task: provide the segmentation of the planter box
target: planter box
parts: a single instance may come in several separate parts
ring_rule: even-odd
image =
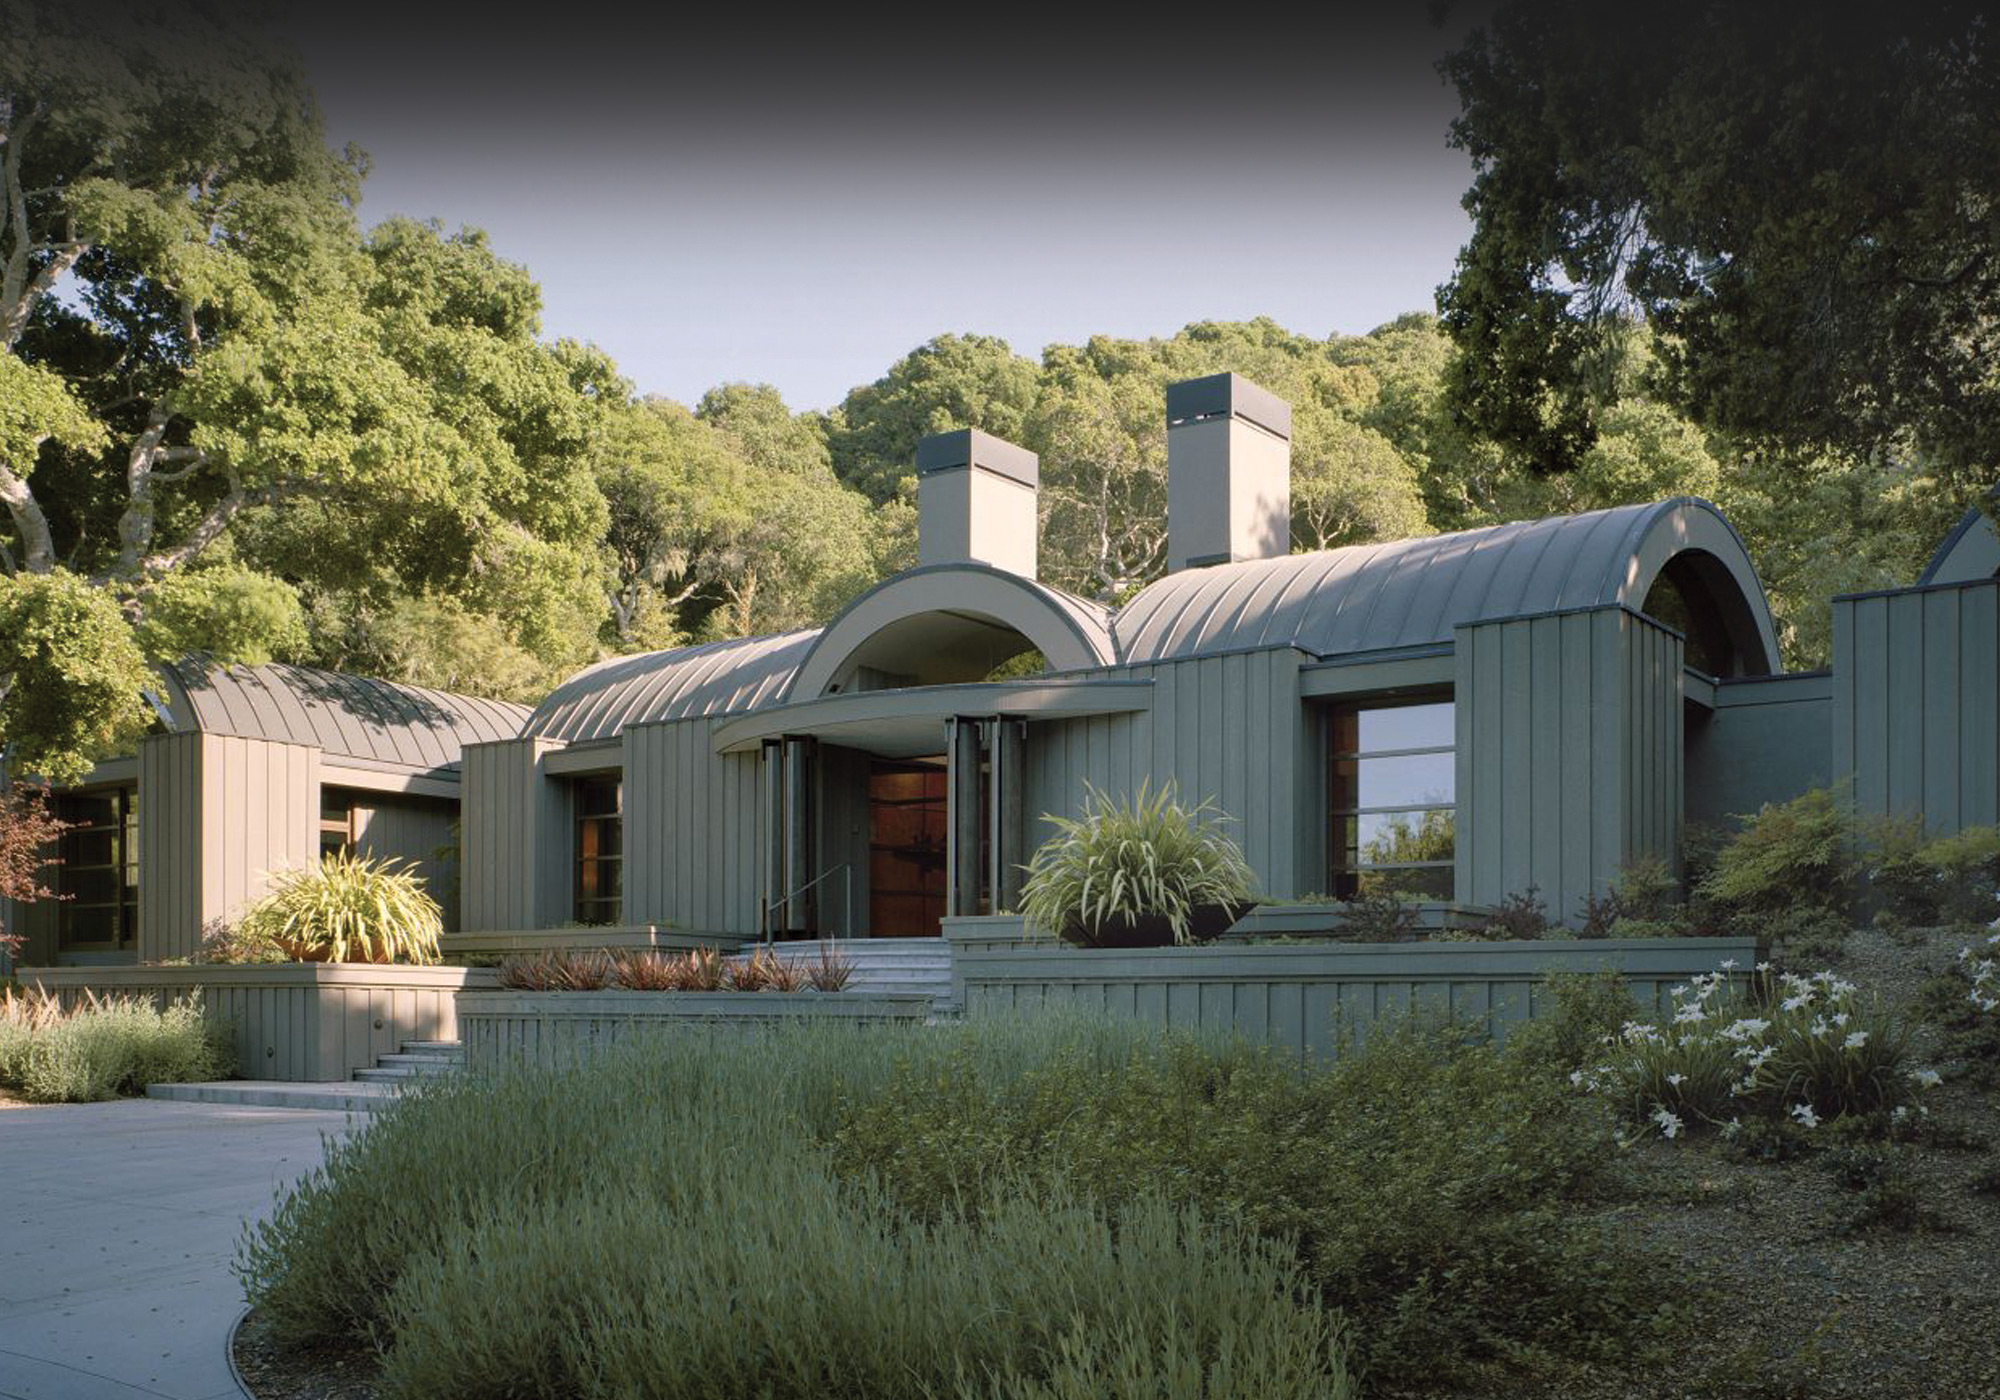
[[[1016,914],[974,916],[947,916],[941,919],[941,934],[951,953],[951,1006],[962,1008],[966,1005],[961,955],[965,953],[1049,948],[1060,945],[1054,937],[1029,929],[1023,917]]]
[[[643,950],[678,952],[706,946],[730,952],[747,942],[742,935],[672,929],[651,925],[574,927],[540,930],[499,930],[446,933],[439,940],[445,956],[493,958],[527,956],[554,950],[578,950],[620,952]]]
[[[931,997],[921,993],[634,992],[625,990],[562,992],[468,991],[458,997],[457,1017],[468,1065],[476,1072],[491,1072],[510,1063],[556,1066],[572,1063],[635,1033],[709,1026],[752,1027],[799,1019],[834,1020],[855,1025],[891,1023],[922,1025],[931,1013]]]
[[[495,973],[467,968],[290,963],[275,965],[58,968],[23,968],[18,975],[23,985],[43,988],[67,1007],[83,1003],[89,996],[147,997],[160,1005],[198,991],[208,1016],[231,1024],[240,1077],[301,1082],[343,1081],[409,1042],[457,1039],[455,996],[467,987],[494,985]]]
[[[1343,1032],[1363,1037],[1374,1019],[1415,1009],[1448,1012],[1484,1025],[1495,1037],[1544,1011],[1543,984],[1552,973],[1612,970],[1626,978],[1641,1009],[1665,1010],[1670,988],[1733,959],[1738,976],[1747,975],[1760,954],[1754,939],[1719,939],[1551,940],[1493,943],[1326,944],[1322,946],[1219,946],[1134,950],[1074,949],[1062,945],[954,951],[954,979],[962,979],[967,1017],[1006,1015],[1053,1006],[1071,1006],[1106,1015],[1134,1017],[1179,1030],[1230,1035],[1272,1044],[1304,1060],[1333,1055]]]
[[[1238,943],[1260,938],[1322,938],[1332,942],[1345,939],[1346,905],[1331,902],[1311,904],[1263,904],[1243,916],[1217,941],[1227,943]],[[1419,936],[1442,931],[1472,929],[1482,924],[1490,911],[1484,907],[1450,902],[1432,901],[1413,904]]]

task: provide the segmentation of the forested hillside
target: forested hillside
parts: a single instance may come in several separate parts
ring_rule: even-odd
[[[274,657],[523,700],[602,655],[811,624],[914,556],[913,448],[924,433],[974,425],[1041,454],[1044,577],[1088,597],[1117,602],[1163,570],[1166,383],[1230,368],[1294,402],[1294,548],[1318,549],[1688,493],[1713,498],[1742,529],[1770,587],[1792,665],[1825,661],[1830,593],[1907,581],[1981,480],[1963,432],[1937,450],[1935,393],[1903,412],[1887,392],[1869,400],[1867,432],[1834,433],[1802,411],[1794,433],[1772,404],[1692,391],[1689,328],[1654,301],[1596,297],[1589,317],[1549,320],[1549,261],[1507,263],[1507,231],[1526,218],[1491,175],[1537,157],[1498,93],[1532,33],[1502,26],[1457,60],[1479,231],[1440,303],[1357,337],[1258,321],[1162,327],[1159,338],[1016,348],[966,328],[919,345],[827,412],[799,412],[766,385],[721,384],[690,406],[639,395],[599,350],[543,336],[534,272],[498,257],[479,232],[398,219],[366,230],[357,214],[367,158],[329,148],[297,62],[201,11],[141,11],[107,32],[80,10],[39,0],[0,0],[0,682],[0,745],[58,775],[72,756],[126,742],[146,717],[130,694],[143,659],[200,650],[244,662]],[[1990,238],[1965,256],[1990,274]]]

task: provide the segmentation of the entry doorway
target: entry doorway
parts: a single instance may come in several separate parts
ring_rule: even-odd
[[[878,937],[938,936],[946,905],[948,840],[947,773],[943,756],[910,762],[873,762],[869,775],[869,934]]]

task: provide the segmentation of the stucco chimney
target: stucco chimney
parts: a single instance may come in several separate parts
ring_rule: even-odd
[[[924,437],[917,449],[919,504],[919,565],[978,561],[1031,578],[1037,571],[1037,509],[1039,468],[1036,454],[973,428]]]
[[[1290,551],[1290,467],[1291,405],[1265,389],[1231,372],[1171,384],[1167,389],[1169,570],[1283,555]]]

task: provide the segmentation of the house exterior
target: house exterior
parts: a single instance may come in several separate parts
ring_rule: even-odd
[[[1371,888],[1481,905],[1532,886],[1565,919],[1637,857],[1679,861],[1683,823],[1743,812],[1847,775],[1867,810],[1921,810],[1940,829],[2000,818],[1995,809],[2000,545],[1986,516],[1970,514],[1916,587],[1835,601],[1838,643],[1830,672],[1784,674],[1764,593],[1740,538],[1712,504],[1684,499],[1305,555],[1289,553],[1289,405],[1237,375],[1217,375],[1168,389],[1169,573],[1114,610],[1037,580],[1035,456],[975,430],[932,436],[919,448],[920,563],[859,596],[823,628],[609,660],[569,679],[510,737],[465,748],[465,925],[476,930],[659,924],[728,936],[934,935],[941,918],[1010,908],[1044,813],[1075,814],[1090,784],[1114,795],[1164,781],[1226,813],[1267,897],[1346,896]],[[1034,675],[1004,664],[1026,652],[1043,663]]]
[[[512,736],[529,715],[523,706],[281,664],[234,668],[189,661],[162,669],[152,701],[160,724],[132,755],[99,763],[84,782],[55,791],[55,812],[72,824],[46,877],[63,898],[5,907],[0,920],[27,940],[19,959],[23,965],[119,965],[183,958],[197,950],[205,925],[232,918],[266,889],[269,873],[315,860],[338,848],[412,861],[444,908],[448,929],[458,923],[457,867],[451,856],[461,797],[460,757],[466,743]]]

